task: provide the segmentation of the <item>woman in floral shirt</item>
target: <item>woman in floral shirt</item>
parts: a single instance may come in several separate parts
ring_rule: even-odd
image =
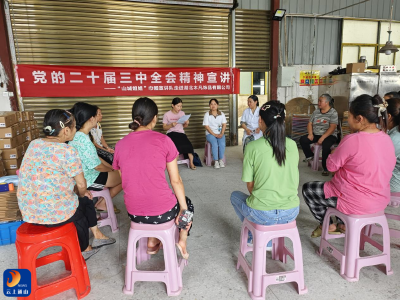
[[[25,222],[52,227],[60,226],[71,222],[75,224],[82,253],[85,260],[99,251],[89,246],[89,227],[93,227],[92,229],[95,239],[108,239],[97,227],[97,221],[91,194],[87,189],[80,158],[76,150],[65,142],[73,140],[76,131],[74,117],[68,111],[57,109],[46,112],[43,125],[46,138],[32,141],[25,155],[19,172],[18,203]]]

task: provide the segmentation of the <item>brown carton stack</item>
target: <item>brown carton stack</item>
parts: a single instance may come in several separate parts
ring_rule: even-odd
[[[3,168],[0,164],[0,176],[4,176],[1,170],[5,168],[7,175],[16,175],[16,171],[20,168],[23,156],[28,147],[30,142],[38,137],[37,123],[34,119],[34,112],[22,111],[24,112],[0,112],[0,146]]]
[[[21,220],[21,213],[18,206],[18,202],[16,194],[16,191],[10,191],[8,192],[0,192],[0,222],[5,221],[10,221]]]

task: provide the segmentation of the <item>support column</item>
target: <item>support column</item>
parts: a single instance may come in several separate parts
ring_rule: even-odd
[[[270,64],[270,70],[271,68],[270,77],[271,75],[270,82],[270,100],[277,100],[277,88],[278,90],[277,81],[279,61],[279,27],[280,21],[273,21],[271,16],[271,41]],[[273,15],[280,5],[280,0],[271,0],[271,12]]]
[[[6,19],[5,10],[6,1],[0,0],[0,57],[0,61],[5,71],[7,81],[2,84],[5,84],[7,88],[7,92],[11,92],[14,96],[10,96],[10,103],[12,111],[16,111],[19,109],[18,106],[17,94],[15,82],[15,78],[13,68],[12,58],[10,46],[9,42],[9,38]]]

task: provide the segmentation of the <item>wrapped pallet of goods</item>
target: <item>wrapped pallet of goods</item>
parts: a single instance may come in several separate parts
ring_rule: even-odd
[[[16,175],[16,172],[19,168],[22,162],[23,156],[27,149],[30,142],[39,136],[37,128],[37,121],[34,120],[34,113],[29,111],[24,111],[20,112],[0,112],[0,150],[3,151],[1,155],[5,169],[8,175]]]

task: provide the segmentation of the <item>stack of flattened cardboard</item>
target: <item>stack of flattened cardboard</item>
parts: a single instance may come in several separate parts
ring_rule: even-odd
[[[0,146],[4,169],[6,170],[6,174],[3,174],[1,164],[0,167],[0,176],[9,175],[15,175],[21,164],[23,156],[31,141],[39,137],[39,131],[37,127],[37,121],[34,120],[34,112],[24,111],[22,112],[0,112]]]
[[[18,206],[18,203],[16,190],[12,191],[4,192],[0,192],[0,222],[7,221],[12,221],[21,220],[21,213]]]

